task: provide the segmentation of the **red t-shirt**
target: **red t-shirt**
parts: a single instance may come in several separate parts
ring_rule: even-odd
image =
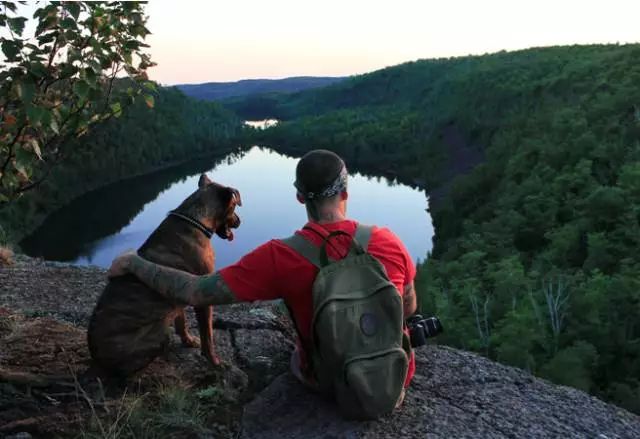
[[[302,340],[298,347],[309,346],[312,320],[312,286],[318,271],[317,267],[279,240],[271,240],[244,256],[237,263],[220,270],[221,276],[239,301],[248,301],[283,299],[291,311],[300,336]],[[400,239],[387,228],[374,227],[368,246],[366,250],[383,264],[391,281],[402,295],[405,287],[414,280],[416,272],[414,263]],[[325,235],[329,232],[340,230],[354,236],[357,225],[357,221],[346,220],[322,225],[309,223],[304,227],[321,228],[325,230],[317,230]],[[330,258],[337,259],[345,256],[352,241],[348,237],[339,235],[331,239],[327,252]],[[324,239],[312,230],[303,229],[296,232],[312,243],[319,247]],[[405,387],[410,383],[415,371],[415,359],[412,351]],[[302,368],[307,367],[305,351],[301,349]]]

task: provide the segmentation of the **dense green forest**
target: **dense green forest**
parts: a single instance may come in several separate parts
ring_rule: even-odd
[[[609,45],[543,48],[482,56],[412,62],[353,78],[328,87],[289,95],[255,96],[232,102],[229,106],[244,117],[278,117],[284,122],[255,136],[263,144],[298,154],[312,148],[329,148],[345,156],[349,165],[397,176],[404,181],[425,185],[431,194],[431,210],[436,233],[432,256],[419,268],[418,289],[423,313],[440,315],[447,331],[438,341],[478,352],[502,362],[521,367],[555,382],[583,389],[640,414],[640,86],[640,45]]]
[[[120,118],[114,118],[72,142],[67,148],[71,153],[54,170],[38,189],[9,204],[0,210],[0,244],[5,240],[17,241],[32,230],[49,214],[72,199],[92,189],[142,173],[201,156],[223,155],[235,149],[242,130],[242,122],[236,116],[216,103],[196,101],[174,88],[160,88],[155,97],[155,108],[150,109],[141,101],[126,109]]]

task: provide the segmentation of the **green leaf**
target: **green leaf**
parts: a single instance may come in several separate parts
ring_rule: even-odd
[[[89,43],[95,52],[99,54],[103,52],[103,47],[100,41],[98,41],[95,37],[91,37],[89,40]]]
[[[45,50],[40,48],[40,47],[32,43],[26,43],[25,45],[24,43],[24,48],[28,48],[29,49],[33,52],[38,52],[44,54],[45,52]]]
[[[60,70],[60,78],[63,79],[68,78],[74,75],[77,71],[77,67],[76,67],[69,63],[63,64]]]
[[[49,16],[57,14],[57,4],[60,2],[53,2],[51,3],[45,5],[47,6],[37,9],[34,13],[33,18],[37,18],[41,20],[46,17]]]
[[[129,40],[124,43],[124,48],[130,50],[138,50],[140,46],[141,43],[136,40]]]
[[[2,51],[6,57],[8,61],[17,61],[17,56],[20,52],[21,48],[21,45],[14,41],[4,39],[1,44]]]
[[[17,9],[17,7],[15,3],[14,2],[6,1],[4,2],[2,2],[2,6],[3,6],[10,10],[10,11],[15,13]]]
[[[29,141],[29,145],[30,144],[33,151],[35,153],[39,160],[42,160],[42,155],[40,147],[36,139],[35,138],[31,138]]]
[[[47,69],[43,63],[39,62],[31,62],[29,65],[29,72],[33,74],[35,76],[39,78],[45,77],[48,73]]]
[[[11,30],[20,36],[21,36],[23,31],[24,31],[25,23],[27,19],[23,17],[15,17],[13,18],[7,18],[7,21]]]
[[[81,98],[86,98],[89,92],[90,88],[89,84],[87,82],[83,81],[76,81],[73,86],[73,90],[76,95]]]
[[[72,29],[75,27],[76,23],[72,18],[68,17],[65,17],[60,23],[60,27],[65,30]]]
[[[42,109],[41,122],[42,126],[45,127],[50,126],[51,121],[53,116],[52,111],[46,108],[42,107],[40,108]]]
[[[143,86],[147,89],[154,92],[158,89],[157,88],[154,82],[150,81],[147,81],[143,83]]]
[[[31,153],[26,149],[25,149],[23,144],[23,147],[17,148],[15,151],[15,169],[21,169],[25,176],[27,175],[26,171],[33,161],[33,157]]]
[[[144,26],[139,24],[135,24],[131,29],[131,32],[133,36],[139,36],[144,37],[150,33],[148,29]]]
[[[56,32],[51,32],[44,34],[37,37],[37,40],[40,45],[40,46],[44,46],[46,44],[51,43],[55,40],[56,36]]]
[[[150,95],[144,95],[144,99],[146,103],[146,104],[149,108],[153,108],[155,103],[154,97]]]
[[[100,17],[104,15],[105,14],[105,10],[101,7],[100,7],[99,3],[93,3],[94,8],[93,9],[93,16],[96,17]]]
[[[14,166],[15,170],[25,179],[29,179],[26,167],[23,164],[16,162]]]
[[[32,100],[35,93],[35,84],[31,81],[29,77],[24,77],[18,80],[17,87],[18,94],[24,103],[30,103]]]
[[[45,110],[41,108],[36,106],[28,105],[26,108],[27,117],[31,125],[34,126],[38,125],[42,121],[44,112]]]
[[[61,134],[60,133],[59,130],[59,126],[57,121],[55,117],[52,117],[51,119],[50,126],[51,130],[57,135]]]
[[[98,74],[102,72],[102,66],[97,60],[93,59],[87,61],[87,64],[92,68],[94,72]]]
[[[48,30],[52,30],[56,27],[58,23],[58,19],[57,15],[53,14],[54,15],[48,15],[42,20],[38,24],[35,34],[36,38],[42,34]]]
[[[67,62],[71,64],[72,63],[76,61],[81,61],[83,57],[81,51],[75,48],[70,48],[68,52]]]
[[[131,13],[135,8],[136,6],[137,5],[132,2],[126,2],[122,3],[122,5],[123,10],[127,13]]]
[[[120,117],[122,113],[122,111],[121,104],[118,102],[116,102],[110,105],[112,112],[112,114],[116,117]]]
[[[80,12],[80,3],[76,2],[70,2],[65,2],[64,6],[74,19],[77,20],[79,16]]]
[[[93,69],[91,68],[87,68],[85,69],[84,70],[84,77],[89,84],[95,86],[96,84],[97,76]]]

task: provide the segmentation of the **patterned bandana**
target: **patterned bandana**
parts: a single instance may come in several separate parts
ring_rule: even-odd
[[[346,190],[348,174],[346,167],[343,166],[339,174],[331,184],[321,192],[306,192],[298,182],[294,182],[294,185],[302,197],[306,200],[313,200],[333,197],[334,196]]]

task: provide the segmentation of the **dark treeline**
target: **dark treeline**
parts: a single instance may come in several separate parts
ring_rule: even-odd
[[[268,130],[255,132],[253,137],[254,143],[267,144],[279,151],[288,153],[293,156],[300,156],[309,149],[324,148],[339,152],[354,170],[362,170],[365,174],[384,175],[388,177],[395,177],[406,183],[421,183],[423,175],[417,161],[418,152],[422,149],[423,143],[418,136],[407,139],[406,148],[400,155],[394,139],[406,136],[405,131],[412,131],[411,126],[417,126],[415,114],[392,108],[359,110],[341,110],[322,116],[302,118],[292,122],[283,122]]]
[[[447,329],[440,342],[480,352],[499,361],[520,367],[558,383],[578,387],[640,414],[640,64],[640,45],[611,45],[544,48],[483,56],[413,62],[356,77],[326,88],[301,92],[285,97],[278,95],[252,97],[231,105],[243,115],[282,118],[284,123],[256,135],[262,144],[299,153],[319,147],[335,150],[360,166],[424,183],[432,195],[431,210],[436,232],[433,254],[419,269],[418,288],[423,312],[439,314]]]
[[[69,153],[37,190],[31,192],[0,210],[1,233],[9,235],[9,240],[16,241],[34,229],[46,216],[72,199],[92,189],[142,173],[201,156],[223,155],[235,149],[243,124],[234,114],[214,103],[196,101],[187,97],[175,88],[163,88],[158,91],[153,109],[147,108],[144,102],[139,102],[126,110],[122,116],[111,120],[64,147]]]
[[[219,101],[230,98],[269,93],[290,93],[307,89],[323,87],[342,80],[346,78],[340,77],[291,77],[279,79],[250,79],[231,82],[212,82],[196,84],[180,84],[175,86],[188,96],[198,99],[212,101]]]

